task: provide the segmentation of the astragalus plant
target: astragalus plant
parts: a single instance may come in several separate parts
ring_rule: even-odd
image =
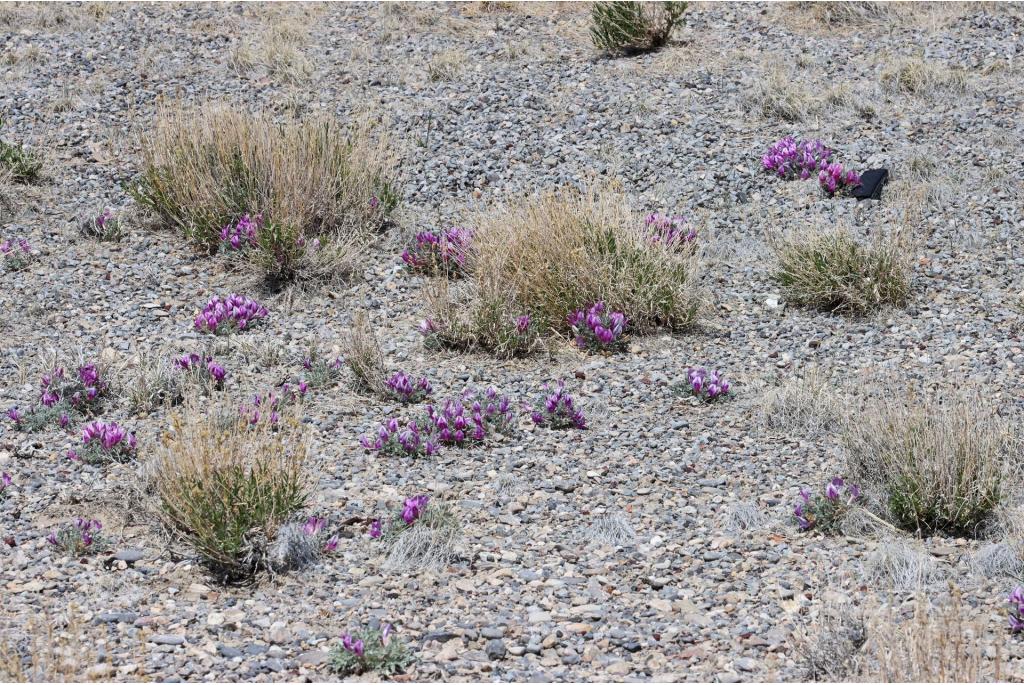
[[[214,575],[226,581],[246,580],[261,570],[272,570],[269,553],[280,529],[305,506],[309,492],[305,468],[307,444],[297,413],[288,411],[271,422],[268,412],[254,422],[234,411],[201,410],[191,407],[172,418],[171,427],[151,457],[155,462],[151,471],[162,517],[167,526],[189,543]]]
[[[977,398],[964,397],[943,403],[935,399],[911,400],[888,399],[867,401],[848,419],[842,432],[847,458],[848,474],[881,502],[892,522],[907,530],[924,534],[976,535],[981,527],[990,519],[1010,488],[1013,464],[1019,457],[1019,447],[1006,420],[996,414],[991,406]]]

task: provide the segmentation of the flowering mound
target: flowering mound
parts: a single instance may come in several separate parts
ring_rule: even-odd
[[[836,477],[826,485],[824,496],[818,495],[812,496],[807,490],[801,489],[800,494],[802,501],[794,507],[794,516],[801,530],[817,529],[828,534],[838,532],[844,516],[859,500],[861,496],[859,486],[845,483],[843,478]]]
[[[428,380],[424,376],[414,380],[403,372],[396,372],[386,383],[387,394],[390,398],[403,403],[415,403],[424,399],[432,393],[432,388]]]
[[[583,350],[606,349],[613,349],[621,346],[622,342],[621,338],[626,324],[626,316],[621,312],[606,312],[606,304],[602,301],[598,301],[586,310],[577,310],[568,315],[567,320],[578,347]]]
[[[269,313],[264,307],[250,297],[232,294],[225,298],[214,296],[195,319],[194,324],[196,330],[214,334],[223,334],[247,330],[253,324],[267,317]]]
[[[687,370],[687,380],[691,393],[695,396],[705,401],[712,401],[728,394],[730,390],[730,384],[718,370],[709,371],[703,367],[695,367]]]
[[[675,215],[670,217],[659,213],[652,213],[646,216],[644,223],[646,228],[650,233],[650,241],[679,249],[691,245],[696,241],[697,233],[695,228],[686,226],[686,220],[683,216]]]
[[[137,443],[135,435],[124,430],[115,422],[106,423],[99,421],[95,421],[86,425],[82,434],[83,447],[77,452],[73,450],[68,453],[68,457],[73,460],[80,460],[86,463],[101,463],[111,461],[126,461],[134,457]]]
[[[424,231],[417,234],[412,245],[403,251],[401,258],[411,271],[433,275],[440,274],[456,277],[464,274],[465,263],[472,236],[472,230],[456,227],[451,227],[442,232],[436,231]]]
[[[761,159],[764,169],[775,174],[781,178],[788,180],[798,178],[806,180],[812,176],[814,172],[824,168],[831,159],[833,151],[824,145],[821,140],[799,141],[792,137],[785,137],[774,143]]]
[[[560,429],[574,428],[579,429],[587,429],[587,423],[583,411],[576,407],[572,396],[565,389],[565,382],[560,380],[554,391],[541,398],[534,406],[531,413],[531,420],[537,425]]]

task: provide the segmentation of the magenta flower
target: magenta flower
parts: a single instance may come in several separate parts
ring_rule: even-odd
[[[403,403],[412,403],[419,402],[432,393],[432,388],[428,380],[424,377],[414,379],[399,370],[386,383],[388,393],[391,398]]]
[[[411,525],[419,518],[429,501],[429,497],[425,495],[419,495],[405,500],[401,516],[407,525]]]
[[[19,411],[17,407],[13,407],[7,411],[7,416],[16,426],[20,427],[21,422],[23,418],[23,414]]]
[[[382,529],[382,524],[379,519],[375,519],[375,520],[371,522],[368,535],[372,538],[376,539],[381,537],[383,532]]]
[[[0,475],[0,496],[2,496],[7,488],[12,484],[13,480],[9,473],[3,471]]]
[[[620,312],[606,313],[606,304],[602,301],[597,301],[587,310],[578,310],[571,313],[567,316],[567,321],[578,347],[582,349],[606,348],[619,344],[627,322],[625,315]]]
[[[393,628],[391,624],[387,623],[382,625],[381,636],[381,641],[382,645],[386,647],[389,641],[391,633],[393,632]]]
[[[215,296],[211,298],[200,314],[195,318],[194,325],[197,331],[218,334],[236,331],[242,331],[247,329],[251,323],[258,322],[268,316],[268,311],[256,301],[246,296],[232,294],[225,298]]]
[[[336,535],[334,535],[325,542],[324,547],[324,552],[332,553],[336,551],[339,545],[339,537]]]
[[[316,536],[323,530],[326,524],[326,520],[315,516],[310,516],[304,524],[302,528],[303,532],[308,536]]]

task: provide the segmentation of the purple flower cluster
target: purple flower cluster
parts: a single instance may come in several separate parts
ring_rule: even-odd
[[[41,393],[40,404],[50,409],[63,402],[78,410],[85,411],[97,405],[109,389],[109,384],[104,380],[95,364],[89,364],[77,368],[77,379],[67,379],[63,367],[57,368],[41,377],[40,382]]]
[[[1018,586],[1013,590],[1008,599],[1010,604],[1009,617],[1009,626],[1012,632],[1021,632],[1024,628],[1024,588]]]
[[[781,178],[788,179],[799,178],[803,180],[809,179],[814,172],[824,167],[831,158],[833,151],[819,140],[799,141],[792,137],[785,137],[774,143],[762,158],[762,164],[765,170],[775,173]]]
[[[712,401],[729,393],[730,385],[718,369],[709,371],[703,367],[695,367],[687,369],[687,381],[692,394],[706,401]]]
[[[226,298],[214,296],[195,319],[194,324],[196,331],[218,334],[246,330],[252,323],[263,319],[269,315],[267,309],[251,298],[235,294],[231,294]]]
[[[696,228],[686,226],[686,218],[678,215],[669,216],[658,213],[650,213],[645,219],[645,227],[649,231],[651,242],[658,243],[677,248],[693,244],[697,237]]]
[[[411,526],[421,515],[429,502],[429,497],[425,495],[419,495],[406,499],[403,504],[403,510],[400,516],[407,526]]]
[[[818,495],[812,497],[810,492],[802,488],[799,493],[802,501],[794,507],[794,516],[801,530],[809,530],[815,528],[828,532],[836,530],[844,514],[849,507],[854,505],[861,497],[860,488],[853,484],[846,484],[843,478],[835,477],[826,486],[824,496]]]
[[[852,169],[844,170],[843,165],[837,162],[825,165],[820,171],[818,177],[820,186],[827,195],[832,196],[837,193],[844,194],[861,185],[860,175]]]
[[[586,419],[581,409],[575,406],[573,398],[565,389],[565,381],[559,381],[554,391],[544,396],[533,408],[531,414],[532,421],[537,425],[560,429],[574,428],[587,429]],[[545,390],[549,389],[545,385]]]
[[[321,536],[325,529],[327,523],[326,519],[315,516],[310,516],[302,526],[302,530],[305,535],[314,538]],[[322,550],[331,554],[337,550],[340,541],[338,536],[334,535],[324,542]]]
[[[363,639],[356,639],[347,633],[342,635],[342,645],[345,650],[359,657],[364,656],[365,647]]]
[[[16,271],[23,269],[29,265],[33,258],[32,248],[25,238],[20,238],[15,241],[8,239],[3,240],[0,244],[0,257],[2,257],[3,263],[6,270]]]
[[[6,497],[8,487],[10,487],[13,481],[12,477],[6,472],[2,472],[0,475],[0,500]]]
[[[101,215],[85,219],[81,225],[81,232],[87,236],[102,239],[118,239],[121,233],[119,220],[115,218],[113,213],[109,208],[105,208]]]
[[[80,517],[71,525],[66,525],[50,533],[47,538],[48,543],[72,555],[79,555],[91,550],[103,547],[99,532],[102,528],[102,524],[96,519],[85,519]]]
[[[80,452],[73,450],[68,451],[68,458],[75,461],[81,460],[87,463],[100,463],[108,461],[126,461],[134,456],[137,445],[136,435],[126,431],[115,422],[107,423],[100,421],[95,421],[86,425],[83,430],[82,437],[83,446]]]
[[[222,228],[220,233],[221,249],[237,251],[249,246],[255,246],[257,242],[257,234],[263,223],[262,213],[258,213],[252,216],[246,212],[233,226],[229,223]]]
[[[220,365],[213,361],[212,357],[204,357],[195,353],[191,353],[177,358],[174,362],[175,366],[182,371],[196,375],[201,375],[204,370],[214,382],[217,388],[222,388],[227,374],[226,370]]]
[[[393,399],[402,403],[415,403],[421,401],[433,392],[429,382],[424,376],[415,380],[399,370],[386,383],[387,393]]]
[[[491,432],[505,432],[512,426],[513,414],[510,400],[504,396],[499,396],[495,388],[488,388],[484,393],[467,391],[459,398],[449,398],[439,409],[432,405],[426,406],[426,417],[420,420],[411,420],[403,427],[394,417],[380,427],[374,437],[364,435],[360,439],[361,445],[366,449],[394,456],[434,455],[440,444],[461,446],[470,442],[480,442]]]
[[[624,314],[620,312],[607,312],[604,301],[598,301],[587,310],[578,310],[570,314],[567,319],[578,347],[582,349],[590,349],[611,348],[621,344],[621,338],[627,322]]]
[[[510,401],[507,397],[498,395],[492,386],[482,393],[466,391],[461,398],[447,399],[439,411],[432,404],[427,407],[427,416],[440,443],[459,446],[468,442],[478,442],[483,440],[489,432],[503,432],[509,429],[513,421],[513,414]]]
[[[432,231],[423,231],[416,235],[413,245],[403,251],[401,258],[411,271],[432,274],[445,273],[456,277],[464,272],[466,258],[472,237],[472,231],[458,227],[451,227],[442,232]]]
[[[437,440],[428,429],[421,428],[415,420],[410,420],[403,429],[397,418],[392,418],[379,428],[374,438],[365,435],[360,438],[360,443],[365,449],[380,452],[389,456],[416,456],[420,455],[429,456],[435,454],[438,450]]]
[[[288,382],[281,386],[280,394],[269,392],[265,395],[254,394],[251,403],[242,403],[239,408],[239,412],[251,426],[258,424],[263,417],[272,425],[276,425],[280,419],[280,411],[286,407],[302,400],[308,391],[308,383],[300,382],[295,390]]]

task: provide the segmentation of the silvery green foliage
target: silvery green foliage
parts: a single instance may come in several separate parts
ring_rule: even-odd
[[[276,572],[283,572],[302,568],[316,561],[320,553],[317,537],[307,534],[299,524],[290,523],[281,527],[267,552],[269,565]]]

